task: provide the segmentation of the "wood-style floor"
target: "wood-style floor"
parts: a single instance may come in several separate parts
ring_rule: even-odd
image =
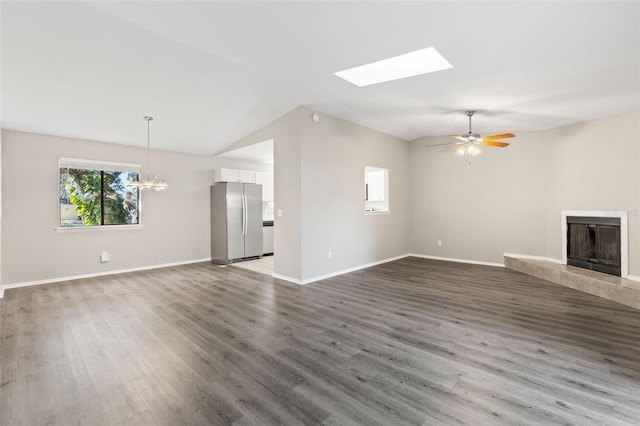
[[[0,302],[0,425],[42,424],[237,425],[446,425],[555,424],[596,425],[640,424],[640,311],[506,269],[408,258],[301,287],[239,268],[222,268],[206,263],[10,290]]]

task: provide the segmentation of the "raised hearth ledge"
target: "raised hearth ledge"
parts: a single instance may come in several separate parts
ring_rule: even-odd
[[[640,310],[640,282],[567,265],[544,260],[526,257],[517,257],[504,255],[504,267],[565,286],[601,297],[635,308]]]

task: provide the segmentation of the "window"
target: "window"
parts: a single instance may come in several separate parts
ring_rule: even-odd
[[[365,213],[372,213],[389,212],[389,200],[388,169],[365,166]]]
[[[114,225],[139,225],[139,189],[126,187],[130,182],[137,179],[140,171],[140,166],[136,165],[61,158],[59,162],[60,212],[60,227],[66,228],[73,227],[90,227]]]

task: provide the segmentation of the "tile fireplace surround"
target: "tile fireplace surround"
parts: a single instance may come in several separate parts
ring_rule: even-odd
[[[592,294],[635,308],[640,310],[640,283],[627,279],[576,267],[551,262],[543,260],[505,256],[504,261],[505,267],[568,287]]]

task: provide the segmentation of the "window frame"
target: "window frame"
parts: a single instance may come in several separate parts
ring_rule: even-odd
[[[58,197],[58,218],[56,232],[75,232],[116,230],[143,229],[142,218],[142,192],[138,188],[137,203],[137,209],[138,223],[124,224],[104,224],[104,200],[105,196],[104,185],[104,176],[105,172],[129,172],[141,175],[143,167],[139,164],[80,159],[74,158],[60,157],[58,163],[57,174],[58,190],[58,194],[60,190],[60,184],[61,170],[65,168],[71,168],[87,170],[93,170],[101,172],[101,192],[100,196],[101,210],[101,224],[97,225],[69,226],[62,226],[62,215],[60,199],[60,194]]]

